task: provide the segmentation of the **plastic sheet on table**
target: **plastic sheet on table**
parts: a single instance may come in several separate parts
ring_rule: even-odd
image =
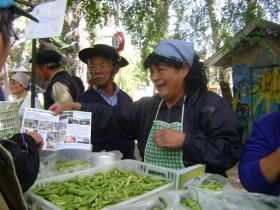
[[[192,186],[190,183],[187,185],[187,189],[179,191],[170,191],[159,194],[142,201],[131,204],[128,206],[124,206],[122,210],[134,209],[138,210],[142,209],[149,210],[181,210],[185,209],[190,210],[255,210],[280,210],[280,197],[273,196],[257,193],[242,192],[230,185],[228,179],[215,175],[210,174],[202,177],[196,180],[192,180]],[[214,190],[199,188],[204,180],[211,181],[220,181],[224,182],[225,186],[219,190]]]

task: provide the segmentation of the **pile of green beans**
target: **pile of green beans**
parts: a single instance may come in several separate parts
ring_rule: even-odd
[[[151,191],[168,183],[168,181],[166,180],[159,179],[152,175],[144,176],[138,175],[137,173],[130,171],[122,171],[118,169],[114,169],[106,173],[97,173],[92,176],[86,177],[77,177],[61,182],[47,183],[46,185],[32,189],[32,192],[40,196],[49,201],[53,204],[65,210],[72,210],[77,209],[81,210],[96,209],[101,209],[143,194],[149,191]]]
[[[222,190],[225,184],[222,183],[217,181],[211,181],[205,180],[205,182],[204,180],[200,186],[201,189],[206,189],[214,191],[217,191]]]
[[[74,161],[61,162],[57,162],[55,166],[57,170],[62,170],[66,168],[77,166],[87,167],[88,166],[88,162],[85,160],[72,160]]]
[[[202,210],[202,209],[199,203],[197,202],[199,201],[196,201],[189,197],[184,198],[181,202],[182,206],[188,209],[193,210]]]

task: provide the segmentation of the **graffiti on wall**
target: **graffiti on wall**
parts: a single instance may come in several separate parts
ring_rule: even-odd
[[[250,134],[253,122],[254,122],[263,116],[271,112],[276,111],[280,102],[280,66],[271,66],[265,67],[251,68],[244,64],[240,64],[233,67],[233,88],[234,94],[233,107],[239,119],[245,128],[246,136]]]
[[[275,102],[280,105],[280,76],[279,69],[276,67],[269,69],[266,71],[259,73],[261,74],[256,74],[257,81],[256,81],[254,90],[253,88],[252,90],[252,94],[257,96],[257,101],[254,103],[253,112],[256,112],[260,106],[264,103],[265,105],[265,112],[269,114],[271,107],[271,105]]]

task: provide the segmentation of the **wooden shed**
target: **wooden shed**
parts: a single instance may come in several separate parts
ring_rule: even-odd
[[[276,110],[280,103],[280,25],[272,22],[262,20],[248,23],[245,27],[234,36],[232,40],[217,52],[205,62],[208,67],[219,67],[223,69],[232,68],[233,90],[233,108],[245,129],[245,137],[250,134],[250,130],[253,122],[265,115]]]

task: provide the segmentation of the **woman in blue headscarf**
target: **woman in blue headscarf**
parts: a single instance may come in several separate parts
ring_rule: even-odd
[[[206,164],[206,171],[221,174],[226,176],[226,170],[234,166],[240,158],[242,151],[242,128],[235,115],[225,100],[216,94],[207,90],[207,82],[205,70],[194,50],[193,44],[181,40],[171,39],[164,39],[156,46],[154,50],[146,59],[144,63],[144,67],[149,69],[150,73],[150,77],[157,90],[157,94],[152,97],[145,97],[130,105],[119,106],[111,109],[99,104],[69,103],[62,104],[62,103],[55,104],[50,108],[56,114],[66,109],[75,109],[85,111],[91,111],[93,114],[93,125],[95,129],[106,129],[112,133],[120,133],[133,139],[137,139],[140,153],[145,162],[169,168],[179,169],[196,164]]]

